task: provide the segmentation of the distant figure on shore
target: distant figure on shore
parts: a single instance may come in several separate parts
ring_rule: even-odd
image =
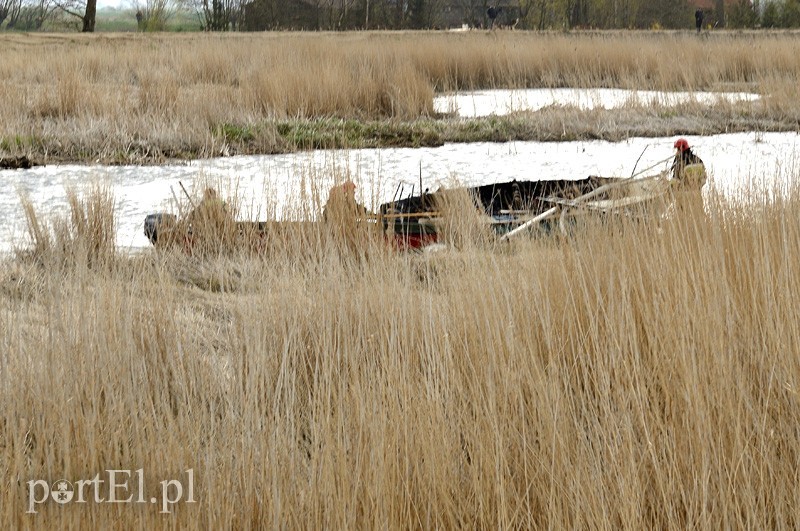
[[[138,31],[142,31],[143,27],[143,15],[141,10],[139,8],[136,13],[137,27]]]
[[[498,8],[493,5],[487,9],[487,16],[489,20],[489,30],[493,29],[495,20],[502,10],[502,7]]]
[[[674,182],[683,188],[700,190],[706,184],[706,173],[703,161],[697,155],[692,152],[688,142],[685,138],[680,138],[675,141],[674,146],[677,151],[672,166],[673,176]]]
[[[701,31],[704,19],[704,14],[702,9],[698,8],[695,12],[695,15],[696,29],[699,34]]]

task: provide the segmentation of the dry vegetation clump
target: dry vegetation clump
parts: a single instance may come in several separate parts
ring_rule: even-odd
[[[486,216],[482,209],[476,207],[477,200],[466,189],[454,187],[448,190],[443,190],[436,194],[436,211],[440,213],[441,221],[437,226],[437,232],[448,244],[460,249],[466,246],[484,245],[490,242],[490,228],[486,224]]]
[[[326,118],[378,122],[391,131],[381,134],[366,128],[347,145],[368,141],[371,133],[385,142],[415,142],[392,137],[391,127],[433,116],[433,95],[438,91],[496,88],[551,87],[609,87],[668,90],[749,90],[769,98],[766,107],[749,106],[744,113],[783,128],[796,123],[797,78],[800,73],[796,39],[793,33],[716,33],[699,39],[693,34],[661,32],[540,33],[522,32],[456,32],[366,33],[283,33],[220,35],[57,35],[3,36],[4,61],[0,66],[0,154],[30,154],[63,160],[123,162],[150,162],[170,158],[214,156],[239,152],[270,153],[320,145],[325,139],[286,137],[285,125]]]
[[[720,101],[710,106],[702,102],[690,101],[674,104],[666,104],[656,101],[648,103],[631,102],[619,108],[609,109],[598,108],[586,110],[575,107],[551,106],[535,112],[521,112],[511,116],[499,125],[496,119],[477,121],[476,126],[486,138],[496,141],[524,140],[534,138],[540,141],[603,140],[614,142],[636,137],[669,136],[688,134],[711,135],[747,131],[794,131],[800,116],[797,106],[791,106],[788,99],[778,98],[768,98],[763,103],[735,103]],[[453,141],[460,139],[470,141],[478,136],[469,131],[452,131]]]
[[[59,269],[65,267],[105,268],[113,265],[116,253],[115,246],[115,233],[114,198],[109,188],[96,184],[84,199],[80,197],[75,189],[67,190],[68,214],[49,220],[41,220],[29,198],[22,196],[22,206],[25,214],[31,247],[18,253],[21,258],[34,261],[49,268]]]
[[[755,190],[740,204],[709,193],[705,212],[653,222],[586,223],[569,238],[529,240],[495,250],[465,238],[459,248],[436,254],[373,253],[366,259],[343,252],[308,253],[303,248],[255,257],[192,258],[168,252],[118,258],[115,268],[43,269],[15,260],[0,268],[0,460],[0,518],[14,527],[155,527],[563,527],[600,528],[797,527],[800,315],[800,218],[796,190]],[[178,503],[167,516],[150,504],[41,504],[36,515],[27,514],[29,479],[89,479],[109,469],[144,470],[146,496],[158,494],[160,480],[185,477],[192,468],[196,504]],[[234,289],[211,289],[176,278],[184,271],[235,281]],[[121,497],[138,494],[135,474]]]

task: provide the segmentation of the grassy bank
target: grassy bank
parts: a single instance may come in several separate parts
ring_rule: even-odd
[[[800,262],[800,217],[796,191],[771,200],[765,190],[753,190],[745,205],[707,196],[707,214],[670,218],[658,223],[589,224],[570,238],[526,241],[502,249],[463,237],[459,248],[435,255],[392,254],[364,241],[365,257],[356,257],[319,232],[298,243],[277,241],[268,255],[190,260],[179,254],[113,255],[106,244],[112,224],[108,201],[100,194],[63,222],[59,245],[39,247],[37,257],[7,261],[0,270],[0,460],[0,519],[15,527],[153,527],[411,527],[794,528],[798,523],[800,288],[794,265]],[[186,479],[185,470],[194,470],[194,504],[178,503],[165,515],[152,504],[41,504],[28,515],[28,480],[90,479],[108,469],[143,470],[148,498],[164,479]],[[119,497],[138,496],[135,474]]]
[[[629,134],[711,133],[727,130],[785,130],[795,128],[800,120],[796,106],[800,63],[795,33],[715,33],[701,37],[688,33],[644,32],[574,33],[479,32],[459,33],[427,32],[423,33],[269,34],[183,35],[105,34],[90,35],[0,35],[5,58],[0,67],[0,156],[29,155],[43,162],[63,160],[148,163],[170,158],[206,157],[229,153],[273,153],[326,145],[351,146],[435,144],[448,141],[574,138],[588,137],[617,139]],[[589,128],[575,109],[548,109],[521,117],[500,118],[487,128],[486,121],[457,121],[433,114],[433,97],[435,92],[500,87],[610,87],[668,90],[748,90],[764,95],[762,103],[653,109],[629,106],[620,114],[596,112]],[[346,123],[360,124],[344,131]]]

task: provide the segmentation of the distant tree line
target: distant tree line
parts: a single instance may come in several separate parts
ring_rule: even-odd
[[[157,31],[165,29],[167,19],[178,9],[188,9],[196,14],[201,28],[210,31],[317,30],[398,29],[429,29],[467,26],[473,28],[561,29],[588,28],[608,29],[693,28],[696,3],[690,0],[132,0],[139,29]],[[75,27],[84,31],[94,31],[96,0],[0,0],[0,29],[39,30],[47,21],[51,27]],[[756,27],[785,28],[800,27],[800,0],[712,0],[713,7],[704,11],[705,26],[739,28]]]
[[[50,28],[61,29],[78,29],[85,32],[93,32],[95,28],[96,8],[96,0],[0,0],[0,29],[11,30],[34,31],[43,29],[46,23]]]
[[[328,30],[383,29],[430,29],[466,26],[474,28],[509,27],[520,29],[565,29],[582,28],[615,29],[693,28],[696,3],[689,0],[227,0],[242,2],[230,12],[237,14],[225,29],[238,29],[251,31],[287,29]],[[800,0],[712,0],[713,7],[704,10],[705,26],[719,28],[800,27]],[[494,8],[497,19],[489,20],[489,8]]]

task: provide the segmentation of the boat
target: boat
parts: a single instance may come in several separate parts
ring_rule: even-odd
[[[580,216],[592,214],[638,216],[664,212],[674,198],[671,192],[676,187],[668,169],[648,175],[626,178],[593,176],[573,180],[519,181],[515,180],[465,188],[479,216],[499,240],[506,241],[535,230],[541,233],[567,232],[570,225]],[[452,189],[431,193],[426,193],[382,204],[379,209],[379,218],[386,234],[393,238],[396,247],[404,249],[420,248],[438,242],[445,222],[441,206],[447,202]],[[686,171],[695,171],[688,166]]]
[[[449,221],[447,205],[460,197],[462,209],[467,197],[467,210],[474,212],[473,220],[485,225],[489,233],[500,241],[506,241],[531,233],[567,232],[581,215],[612,215],[643,216],[664,213],[674,199],[673,190],[687,190],[686,182],[700,183],[690,189],[698,192],[705,182],[705,170],[702,164],[686,165],[685,172],[693,178],[679,182],[672,178],[671,168],[645,175],[652,167],[628,178],[591,176],[578,179],[512,181],[475,186],[444,189],[394,199],[379,206],[377,213],[360,215],[355,221],[358,225],[378,228],[394,248],[401,250],[420,249],[443,241]],[[147,216],[144,223],[144,233],[153,245],[178,241],[191,251],[194,239],[191,224],[183,223],[174,214],[156,213]],[[256,249],[267,231],[288,231],[283,225],[297,225],[298,222],[262,222],[236,221],[229,232],[238,241],[245,241]],[[325,221],[302,223],[306,226]]]

